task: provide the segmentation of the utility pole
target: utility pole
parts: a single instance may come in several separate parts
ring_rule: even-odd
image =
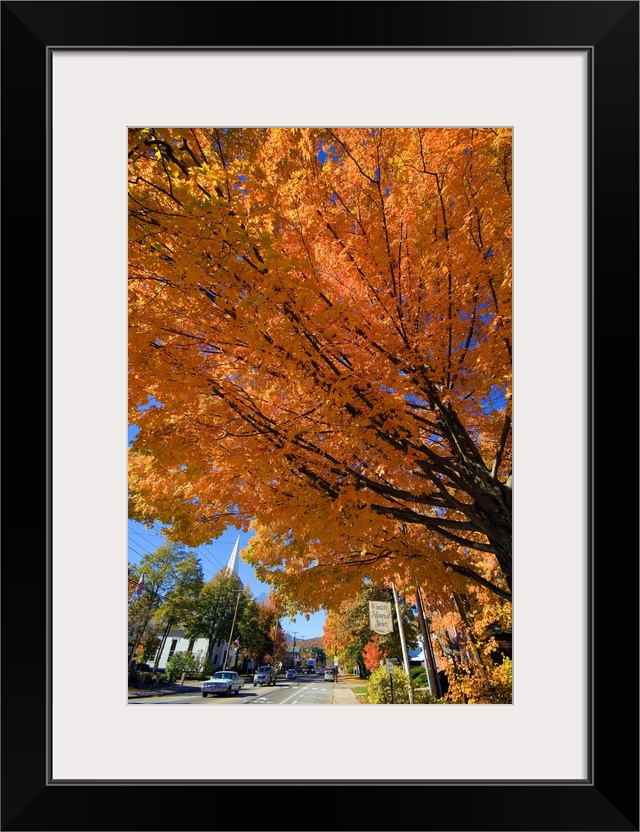
[[[274,636],[273,662],[276,672],[279,668],[277,666],[277,638],[279,626],[279,618],[276,618]]]
[[[426,617],[420,587],[416,586],[416,596],[419,621],[422,633],[424,655],[428,681],[431,695],[441,699],[442,694],[436,669],[432,648],[428,623]]]
[[[237,597],[233,619],[226,652],[225,658],[222,666],[222,670],[226,670],[230,649],[232,637],[236,619],[240,596],[244,589],[240,589],[236,591]]]
[[[414,704],[412,684],[411,678],[409,672],[409,663],[402,621],[397,592],[395,587],[395,583],[392,582],[391,585],[395,604],[398,626],[402,649],[404,666],[407,677],[408,687],[409,703]]]
[[[292,668],[294,667],[295,663],[295,649],[296,639],[295,637],[297,633],[297,631],[293,632],[292,631],[293,639],[292,662]]]

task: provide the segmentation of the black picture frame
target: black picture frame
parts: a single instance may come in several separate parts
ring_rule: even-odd
[[[637,445],[638,202],[638,2],[288,2],[187,2],[2,2],[3,214],[3,290],[9,315],[27,310],[29,325],[8,338],[3,365],[10,402],[33,402],[33,389],[43,385],[46,426],[22,431],[25,456],[11,463],[5,491],[6,511],[2,582],[4,633],[2,703],[2,830],[38,830],[315,829],[326,830],[513,830],[621,832],[638,829],[638,649]],[[49,59],[54,48],[145,48],[432,49],[587,50],[590,62],[590,156],[589,370],[589,604],[590,722],[588,779],[583,782],[503,782],[486,779],[471,783],[371,782],[352,780],[215,784],[154,781],[57,783],[48,781],[51,630],[51,394],[50,175],[47,141],[50,129]],[[42,338],[37,355],[29,361],[13,339],[33,344],[36,332]],[[552,628],[560,645],[571,640],[570,625],[560,620]],[[39,246],[16,244],[25,234],[25,218]],[[556,499],[561,480],[541,500]],[[35,516],[41,518],[41,534],[33,540]],[[29,656],[8,646],[31,645]],[[199,25],[175,25],[196,15]],[[630,401],[634,418],[628,430]]]

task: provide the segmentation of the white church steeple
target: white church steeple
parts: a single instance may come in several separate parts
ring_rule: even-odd
[[[227,567],[228,571],[229,571],[238,575],[238,568],[240,559],[238,555],[239,543],[240,537],[238,537],[232,551]]]

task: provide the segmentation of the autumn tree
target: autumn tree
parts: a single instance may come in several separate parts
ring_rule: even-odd
[[[134,656],[135,661],[146,663],[152,660],[158,651],[161,643],[161,639],[157,632],[150,631],[148,627],[145,633],[139,640]]]
[[[315,645],[311,645],[310,650],[311,656],[316,660],[317,665],[324,665],[326,662],[326,653],[322,647]]]
[[[130,451],[130,514],[140,522],[162,521],[170,538],[194,545],[217,538],[228,524],[257,531],[245,556],[284,601],[312,611],[329,598],[334,605],[357,596],[364,575],[403,587],[414,581],[444,595],[478,584],[508,603],[511,596],[512,552],[511,495],[511,130],[487,128],[398,128],[212,129],[142,128],[129,131],[129,365],[130,419],[139,429]]]
[[[161,545],[157,550],[143,556],[136,567],[129,571],[129,591],[134,588],[128,608],[130,637],[133,633],[133,646],[130,650],[129,663],[133,661],[140,642],[150,631],[159,636],[159,648],[154,669],[157,669],[160,652],[164,644],[169,627],[176,623],[191,610],[203,584],[203,574],[201,565],[196,555],[181,544],[170,542]],[[139,592],[135,588],[144,575],[144,585]]]
[[[239,636],[242,652],[248,657],[254,659],[257,664],[269,663],[274,664],[284,658],[284,633],[279,625],[276,609],[271,598],[263,596],[259,598],[249,600],[240,618],[237,630]]]
[[[369,642],[365,646],[362,652],[362,659],[364,666],[369,673],[371,673],[380,665],[387,655],[380,647],[378,634],[374,634]]]
[[[349,667],[358,667],[360,675],[365,678],[370,670],[365,661],[365,652],[376,634],[370,629],[369,608],[369,601],[384,601],[392,603],[394,626],[393,632],[383,635],[378,635],[376,644],[383,656],[394,655],[402,657],[402,648],[394,605],[390,588],[379,586],[370,581],[365,581],[358,596],[354,601],[344,601],[337,612],[331,611],[327,618],[325,629],[325,640],[335,651],[341,663]],[[409,650],[417,645],[417,627],[415,615],[411,606],[400,596],[399,603],[405,640]]]
[[[506,703],[511,702],[512,665],[510,640],[512,627],[511,605],[503,602],[482,586],[473,585],[467,594],[453,593],[448,604],[440,600],[429,606],[430,626],[435,637],[432,642],[447,679],[447,700],[458,703],[475,704]],[[452,632],[456,634],[455,640],[451,636]]]

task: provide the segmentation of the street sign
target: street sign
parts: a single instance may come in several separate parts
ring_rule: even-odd
[[[386,661],[386,668],[389,675],[393,674],[394,670],[395,664],[391,659],[387,658]]]
[[[393,627],[391,607],[391,602],[375,601],[369,601],[369,607],[370,629],[374,632],[383,635],[393,632]]]

